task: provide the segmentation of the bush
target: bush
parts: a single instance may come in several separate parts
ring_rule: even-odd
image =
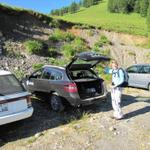
[[[69,59],[73,56],[75,55],[75,50],[72,44],[65,44],[64,46],[63,44],[62,50],[65,57],[65,58]]]
[[[110,43],[106,36],[102,35],[100,38],[100,41],[104,44],[109,44]]]
[[[50,28],[51,27],[56,28],[60,28],[61,25],[59,21],[60,20],[54,19],[49,23]]]
[[[31,65],[33,66],[31,67],[35,70],[41,69],[44,65],[45,64],[40,63],[38,64]]]
[[[50,64],[56,65],[59,66],[63,66],[67,64],[68,62],[68,60],[66,59],[56,59],[50,58]]]
[[[142,17],[146,17],[147,15],[147,13],[149,5],[149,0],[141,0],[140,5],[140,13]]]
[[[53,44],[54,43],[58,42],[58,38],[52,34],[52,35],[49,36],[49,42],[50,40]]]
[[[99,51],[100,47],[104,47],[102,46],[110,44],[110,42],[107,38],[107,37],[103,35],[99,38],[101,39],[96,43],[95,42],[94,49],[94,50]]]
[[[81,37],[77,37],[69,44],[67,44],[63,45],[62,50],[63,53],[66,59],[67,57],[69,59],[77,53],[78,53],[82,52],[86,50],[87,52],[88,49],[87,44],[84,39],[80,38]]]
[[[91,29],[92,27],[86,24],[76,24],[78,25],[74,25],[73,28],[76,29]]]
[[[74,40],[75,38],[75,37],[72,33],[68,32],[66,32],[65,35],[65,41],[69,42]]]
[[[44,44],[42,42],[34,40],[29,40],[25,42],[24,45],[27,51],[31,54],[37,54],[37,55],[42,53],[43,52]]]
[[[76,37],[74,41],[71,42],[73,43],[71,43],[73,47],[74,50],[78,53],[82,52],[88,49],[87,46],[87,45],[84,39],[80,38],[81,37]]]
[[[58,53],[55,49],[51,48],[48,49],[49,55],[51,57],[55,57],[59,54]]]
[[[56,29],[53,34],[49,36],[49,40],[54,43],[60,41],[65,41],[69,42],[75,39],[75,37],[72,33],[68,32],[65,32],[61,30],[57,29]]]
[[[24,72],[20,70],[16,70],[13,72],[20,81],[24,75]]]

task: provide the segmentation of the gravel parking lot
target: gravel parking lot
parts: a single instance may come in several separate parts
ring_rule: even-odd
[[[112,111],[110,97],[107,103],[100,102],[96,104],[89,106],[80,108],[76,108],[68,107],[66,111],[62,113],[58,113],[54,112],[49,108],[48,104],[41,100],[33,99],[33,105],[35,110],[33,116],[28,119],[0,127],[0,150],[8,150],[33,149],[37,150],[46,149],[56,149],[79,150],[83,149],[96,150],[102,149],[103,150],[108,150],[112,149],[117,150],[149,150],[150,148],[150,92],[145,90],[135,89],[128,88],[124,92],[122,105],[126,118],[120,121],[113,120],[109,117],[112,115]]]

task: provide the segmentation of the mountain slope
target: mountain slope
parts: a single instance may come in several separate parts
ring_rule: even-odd
[[[147,36],[148,32],[147,31],[146,19],[138,14],[134,13],[128,14],[123,14],[109,13],[107,10],[107,0],[104,0],[103,2],[98,5],[93,6],[89,8],[82,8],[78,13],[72,14],[68,14],[62,17],[61,18],[65,20],[73,22],[84,23],[95,26],[100,27],[103,29],[112,30],[122,32],[126,32],[132,34],[138,35]]]
[[[149,62],[150,53],[149,49],[138,48],[136,45],[144,44],[148,41],[146,37],[142,37],[130,35],[122,33],[118,33],[101,30],[96,29],[91,27],[88,29],[76,29],[75,26],[81,26],[81,24],[75,24],[68,22],[60,20],[54,19],[45,15],[35,12],[26,10],[14,9],[3,6],[0,5],[0,58],[1,60],[0,67],[5,68],[10,70],[21,78],[26,74],[30,73],[36,68],[44,64],[49,64],[62,65],[68,62],[65,58],[69,59],[68,55],[73,55],[70,53],[76,53],[78,49],[81,50],[87,51],[89,47],[93,49],[97,42],[101,42],[100,39],[102,36],[109,40],[111,44],[105,45],[99,47],[99,52],[102,53],[101,50],[108,52],[110,52],[111,57],[117,59],[120,64],[125,67],[130,65],[134,63],[144,63]],[[25,43],[27,42],[28,44],[32,42],[32,46],[38,46],[34,43],[40,42],[44,46],[39,50],[43,51],[40,54],[34,53],[35,55],[29,53],[29,50]],[[99,7],[102,5],[97,5],[85,10],[87,11],[95,7]],[[71,41],[67,41],[66,39],[71,39]],[[67,33],[68,38],[65,37]],[[72,36],[74,40],[72,42]],[[54,55],[58,53],[60,55]],[[81,11],[77,14],[82,13]]]

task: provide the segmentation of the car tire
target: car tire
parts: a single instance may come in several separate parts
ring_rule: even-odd
[[[59,97],[61,96],[55,95],[53,94],[51,97],[50,103],[52,110],[58,112],[62,112],[63,111],[65,107],[64,106],[61,98]]]

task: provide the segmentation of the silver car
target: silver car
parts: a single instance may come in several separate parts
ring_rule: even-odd
[[[137,64],[132,66],[131,66],[127,68],[127,70],[129,77],[129,86],[142,88],[146,88],[146,89],[150,90],[150,64]]]
[[[33,108],[31,102],[30,95],[23,87],[18,80],[12,73],[8,71],[0,70],[0,126],[5,124],[20,120],[28,118],[33,115]]]

